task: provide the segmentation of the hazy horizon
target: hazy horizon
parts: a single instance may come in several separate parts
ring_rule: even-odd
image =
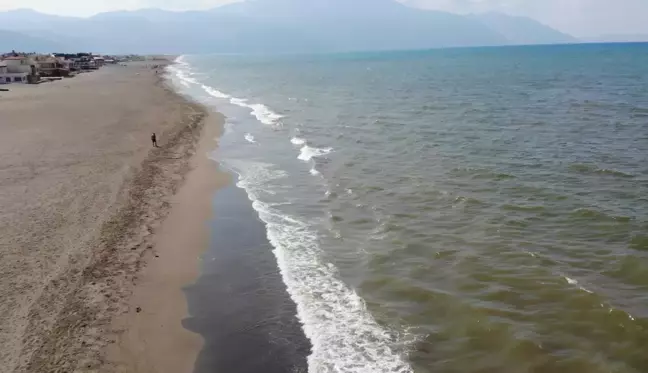
[[[516,16],[523,16],[531,18],[558,30],[579,38],[585,38],[606,35],[648,35],[648,22],[643,22],[648,12],[648,2],[640,0],[620,0],[614,3],[604,0],[547,0],[543,1],[531,0],[397,0],[402,3],[415,8],[437,10],[460,14],[495,12]],[[175,0],[123,0],[101,1],[91,3],[79,0],[65,0],[53,3],[48,0],[1,0],[0,11],[20,9],[30,9],[43,13],[65,16],[90,17],[99,13],[115,11],[128,11],[153,8],[171,11],[204,10],[236,2],[238,0],[189,0],[185,1]],[[363,7],[367,5],[367,0],[355,0],[362,1]]]

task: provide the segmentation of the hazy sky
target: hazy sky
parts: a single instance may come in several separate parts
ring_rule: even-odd
[[[512,14],[530,16],[544,23],[576,36],[591,36],[605,34],[648,34],[648,0],[400,0],[413,6],[463,13],[491,11],[498,11]],[[173,10],[192,9],[206,9],[234,1],[235,0],[55,0],[0,0],[0,10],[19,8],[32,8],[43,12],[55,14],[85,16],[105,11],[124,9],[135,9],[149,7],[156,7]]]
[[[88,16],[107,11],[124,10],[131,10],[145,8],[159,8],[173,10],[207,9],[233,2],[236,0],[0,0],[0,10],[5,10],[19,8],[30,8],[43,12],[53,14],[77,16]]]
[[[569,33],[575,36],[593,36],[605,34],[648,34],[648,0],[403,0],[404,2],[421,7],[464,13],[474,12],[497,11],[510,14],[529,16],[558,29]]]

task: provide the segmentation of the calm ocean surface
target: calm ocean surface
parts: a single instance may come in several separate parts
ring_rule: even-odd
[[[648,44],[493,48],[305,56],[182,56],[169,73],[178,90],[214,107],[228,116],[226,130],[215,156],[224,168],[233,171],[265,228],[280,274],[311,347],[306,366],[309,373],[340,372],[494,372],[648,372]]]

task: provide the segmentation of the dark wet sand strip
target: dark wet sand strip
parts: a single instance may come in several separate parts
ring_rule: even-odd
[[[206,341],[196,363],[196,373],[230,372],[235,373],[268,373],[307,372],[306,359],[310,352],[310,343],[305,336],[296,315],[296,306],[288,294],[278,269],[272,246],[267,241],[265,227],[256,215],[245,192],[233,185],[217,191],[213,204],[216,212],[211,228],[212,241],[209,250],[205,253],[202,268],[202,275],[196,284],[187,288],[191,318],[184,322],[188,328],[201,334]]]

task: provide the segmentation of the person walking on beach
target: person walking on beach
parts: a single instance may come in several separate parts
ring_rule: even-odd
[[[156,134],[152,132],[151,139],[153,146],[157,148],[158,147]]]

